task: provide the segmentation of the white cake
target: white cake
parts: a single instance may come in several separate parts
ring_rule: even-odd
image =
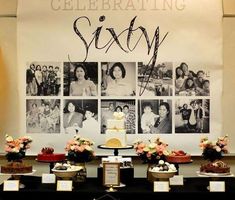
[[[109,147],[125,147],[126,145],[126,130],[124,129],[125,127],[125,122],[123,118],[124,116],[125,115],[121,114],[114,113],[114,115],[115,119],[108,119],[107,122],[107,129],[105,133],[106,133],[105,140],[105,145]]]

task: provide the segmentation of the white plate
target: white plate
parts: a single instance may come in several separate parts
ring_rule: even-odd
[[[32,170],[32,172],[28,173],[0,173],[0,175],[33,175],[36,171],[37,170]]]
[[[231,172],[225,173],[209,173],[197,171],[198,176],[205,177],[233,177],[234,176]]]

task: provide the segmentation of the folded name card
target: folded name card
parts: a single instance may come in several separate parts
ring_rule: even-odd
[[[55,174],[42,174],[42,183],[55,183],[56,182],[56,178]]]
[[[210,192],[225,192],[225,182],[223,181],[210,181],[210,186],[209,184]]]
[[[19,191],[19,180],[6,180],[5,182],[4,180],[3,187],[3,191]]]
[[[184,184],[183,181],[183,176],[181,175],[175,175],[174,177],[170,178],[170,185],[183,185]]]
[[[57,183],[57,191],[72,191],[72,181],[70,180],[58,180]]]
[[[170,190],[169,186],[169,182],[167,181],[154,181],[154,192],[169,192],[169,188]]]

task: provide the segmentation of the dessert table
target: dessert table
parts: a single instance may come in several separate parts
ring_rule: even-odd
[[[56,192],[56,184],[41,184],[41,177],[29,176],[22,176],[21,180],[26,186],[25,188],[21,189],[17,192],[9,192],[3,191],[3,185],[0,186],[0,200],[7,200],[15,198],[20,199],[28,200],[29,199],[34,199],[38,196],[42,199],[48,199],[48,196],[52,196],[54,200],[55,199],[71,199],[75,197],[88,200],[99,199],[108,194],[112,196],[115,199],[157,199],[161,198],[166,199],[189,199],[190,197],[199,198],[206,198],[210,199],[214,198],[218,199],[219,198],[224,199],[228,198],[228,195],[235,195],[235,177],[228,177],[224,179],[226,188],[226,192],[209,192],[206,187],[211,179],[204,177],[186,178],[185,185],[183,186],[171,186],[170,192],[153,192],[153,184],[149,183],[146,178],[135,178],[132,182],[128,183],[126,187],[121,188],[117,188],[117,192],[109,193],[105,191],[107,188],[103,186],[97,178],[87,178],[87,182],[83,183],[74,184],[73,191],[71,192]]]

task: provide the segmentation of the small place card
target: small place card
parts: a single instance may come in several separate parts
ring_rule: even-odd
[[[3,191],[19,191],[19,180],[5,180],[3,184]]]
[[[223,181],[210,181],[210,186],[209,184],[210,192],[225,192],[225,182]]]
[[[174,177],[170,178],[170,185],[184,185],[183,180],[183,176],[181,175],[175,175]]]
[[[56,178],[55,174],[42,174],[42,183],[55,183],[56,182]]]
[[[58,180],[57,183],[57,191],[72,191],[72,181],[70,180]]]
[[[154,181],[154,192],[169,192],[170,188],[169,187],[169,182],[167,181]]]

